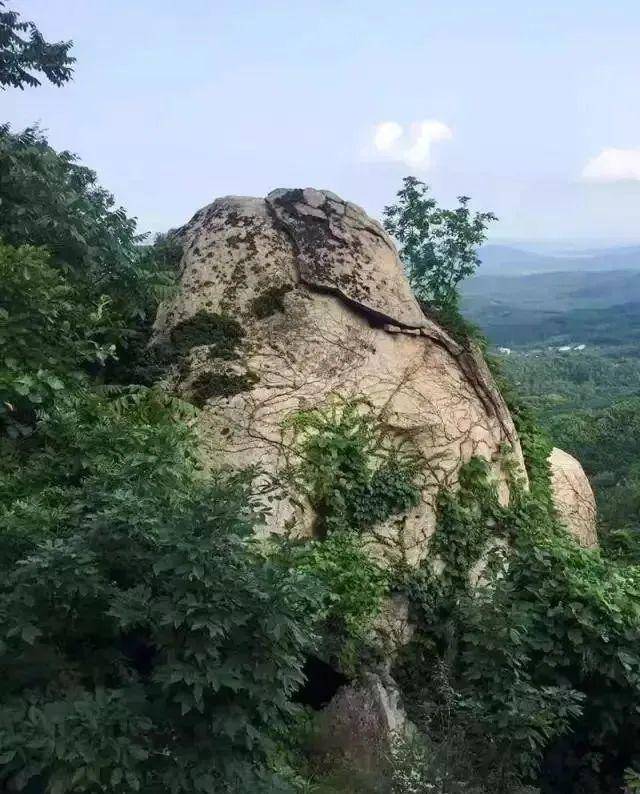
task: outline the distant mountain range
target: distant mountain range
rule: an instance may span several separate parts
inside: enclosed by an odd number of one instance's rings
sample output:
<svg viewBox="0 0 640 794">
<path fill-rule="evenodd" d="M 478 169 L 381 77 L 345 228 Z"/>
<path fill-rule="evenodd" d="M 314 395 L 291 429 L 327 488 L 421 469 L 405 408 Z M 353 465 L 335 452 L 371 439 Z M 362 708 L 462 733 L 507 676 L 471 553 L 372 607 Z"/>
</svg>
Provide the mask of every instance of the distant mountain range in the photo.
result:
<svg viewBox="0 0 640 794">
<path fill-rule="evenodd" d="M 527 347 L 544 344 L 585 344 L 630 349 L 636 356 L 640 351 L 640 246 L 633 246 L 575 252 L 565 256 L 545 254 L 499 245 L 486 245 L 479 251 L 483 262 L 477 274 L 462 284 L 462 305 L 464 314 L 483 329 L 494 344 L 510 347 Z"/>
<path fill-rule="evenodd" d="M 640 245 L 569 251 L 560 253 L 548 254 L 539 253 L 505 245 L 489 244 L 481 247 L 479 254 L 482 263 L 478 272 L 482 275 L 518 275 L 564 271 L 640 270 Z"/>
</svg>

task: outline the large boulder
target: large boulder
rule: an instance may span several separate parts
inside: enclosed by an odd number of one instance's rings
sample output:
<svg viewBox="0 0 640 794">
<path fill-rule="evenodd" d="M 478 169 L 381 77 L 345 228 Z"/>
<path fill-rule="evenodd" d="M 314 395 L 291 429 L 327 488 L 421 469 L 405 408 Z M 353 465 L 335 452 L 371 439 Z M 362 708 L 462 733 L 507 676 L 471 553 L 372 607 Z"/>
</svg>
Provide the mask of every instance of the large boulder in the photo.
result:
<svg viewBox="0 0 640 794">
<path fill-rule="evenodd" d="M 210 464 L 259 467 L 271 507 L 268 530 L 279 532 L 294 526 L 302 533 L 312 533 L 315 519 L 311 507 L 289 490 L 282 477 L 293 455 L 286 429 L 288 419 L 298 411 L 327 404 L 336 394 L 343 398 L 364 397 L 387 434 L 413 449 L 425 473 L 420 505 L 371 530 L 378 546 L 415 564 L 422 557 L 435 526 L 435 499 L 440 488 L 455 488 L 461 466 L 474 455 L 487 459 L 502 501 L 507 502 L 509 476 L 515 467 L 526 480 L 519 441 L 510 414 L 478 349 L 461 344 L 425 315 L 411 293 L 394 245 L 381 226 L 356 206 L 324 190 L 276 190 L 265 199 L 234 197 L 220 198 L 198 212 L 178 233 L 184 245 L 179 293 L 158 315 L 154 342 L 161 348 L 181 347 L 183 355 L 174 388 L 200 401 L 204 457 Z"/>
<path fill-rule="evenodd" d="M 553 499 L 559 518 L 584 547 L 593 547 L 598 545 L 597 530 L 597 511 L 595 498 L 588 479 L 579 461 L 559 448 L 553 448 L 549 458 Z"/>
</svg>

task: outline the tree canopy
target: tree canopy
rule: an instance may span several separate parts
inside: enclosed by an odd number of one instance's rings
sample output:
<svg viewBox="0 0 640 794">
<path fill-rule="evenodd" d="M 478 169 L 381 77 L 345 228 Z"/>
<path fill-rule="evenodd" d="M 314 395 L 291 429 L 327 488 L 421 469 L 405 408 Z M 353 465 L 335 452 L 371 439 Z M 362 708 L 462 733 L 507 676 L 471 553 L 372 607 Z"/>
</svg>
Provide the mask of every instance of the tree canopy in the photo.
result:
<svg viewBox="0 0 640 794">
<path fill-rule="evenodd" d="M 469 196 L 459 196 L 459 207 L 451 210 L 441 208 L 429 193 L 429 186 L 411 175 L 403 180 L 403 186 L 397 195 L 397 202 L 384 208 L 384 227 L 396 239 L 409 281 L 418 299 L 440 310 L 457 311 L 459 301 L 458 284 L 475 271 L 479 263 L 477 247 L 484 241 L 488 224 L 498 219 L 492 212 L 474 213 L 469 208 Z"/>
<path fill-rule="evenodd" d="M 37 75 L 41 74 L 54 85 L 60 86 L 72 79 L 74 58 L 70 54 L 72 41 L 51 43 L 47 41 L 33 22 L 21 19 L 19 13 L 7 9 L 4 0 L 0 0 L 0 88 L 5 89 L 9 87 L 20 88 L 40 86 L 41 82 Z"/>
</svg>

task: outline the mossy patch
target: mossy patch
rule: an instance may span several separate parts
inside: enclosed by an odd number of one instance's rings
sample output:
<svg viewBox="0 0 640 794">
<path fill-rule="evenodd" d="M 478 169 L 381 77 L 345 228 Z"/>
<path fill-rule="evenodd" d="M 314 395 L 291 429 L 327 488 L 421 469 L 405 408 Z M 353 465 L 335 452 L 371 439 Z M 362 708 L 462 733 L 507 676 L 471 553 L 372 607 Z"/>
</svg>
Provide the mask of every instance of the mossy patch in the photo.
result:
<svg viewBox="0 0 640 794">
<path fill-rule="evenodd" d="M 254 373 L 249 371 L 242 374 L 231 372 L 204 372 L 195 379 L 190 388 L 189 395 L 191 402 L 201 409 L 207 400 L 213 397 L 230 397 L 249 390 L 259 377 Z"/>
<path fill-rule="evenodd" d="M 282 285 L 278 287 L 273 286 L 265 290 L 255 297 L 251 302 L 252 311 L 255 317 L 259 319 L 264 319 L 273 315 L 279 312 L 284 312 L 284 296 L 292 289 L 291 285 Z"/>
<path fill-rule="evenodd" d="M 228 315 L 200 310 L 190 318 L 177 324 L 171 332 L 171 338 L 175 351 L 179 355 L 186 355 L 194 346 L 209 345 L 211 357 L 220 358 L 229 360 L 237 357 L 237 348 L 244 335 L 242 327 L 235 318 Z"/>
</svg>

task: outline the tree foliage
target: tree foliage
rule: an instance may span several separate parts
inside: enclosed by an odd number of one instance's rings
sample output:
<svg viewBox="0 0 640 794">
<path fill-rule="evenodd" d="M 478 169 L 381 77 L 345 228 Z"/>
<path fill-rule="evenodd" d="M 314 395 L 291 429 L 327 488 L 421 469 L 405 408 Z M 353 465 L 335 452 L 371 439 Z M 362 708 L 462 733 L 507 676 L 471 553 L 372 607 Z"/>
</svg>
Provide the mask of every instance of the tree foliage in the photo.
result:
<svg viewBox="0 0 640 794">
<path fill-rule="evenodd" d="M 515 353 L 500 359 L 501 367 L 535 410 L 539 420 L 556 445 L 568 451 L 580 461 L 589 477 L 597 498 L 601 534 L 604 542 L 631 559 L 640 559 L 639 533 L 640 523 L 640 470 L 638 466 L 637 451 L 640 444 L 640 363 L 637 358 L 595 349 L 568 353 L 547 352 L 527 355 Z"/>
<path fill-rule="evenodd" d="M 106 297 L 91 303 L 62 271 L 52 266 L 50 254 L 44 249 L 31 246 L 12 247 L 0 243 L 0 279 L 4 287 L 0 299 L 0 426 L 13 435 L 31 433 L 38 412 L 46 412 L 65 389 L 75 388 L 85 381 L 85 371 L 92 366 L 102 367 L 115 353 L 115 346 L 102 341 L 102 330 L 108 310 Z"/>
<path fill-rule="evenodd" d="M 430 550 L 442 563 L 436 572 L 428 563 L 407 584 L 419 627 L 405 666 L 405 692 L 419 719 L 424 705 L 441 702 L 441 694 L 430 682 L 444 663 L 454 697 L 454 715 L 476 757 L 474 779 L 492 791 L 510 793 L 516 783 L 537 783 L 543 792 L 607 792 L 621 783 L 624 771 L 635 759 L 634 745 L 639 734 L 640 682 L 640 570 L 634 565 L 615 563 L 597 549 L 583 550 L 554 515 L 549 494 L 548 444 L 525 429 L 522 435 L 532 486 L 529 492 L 514 490 L 510 507 L 502 507 L 482 461 L 471 461 L 461 476 L 459 493 L 441 495 L 437 530 Z M 432 739 L 441 743 L 447 737 L 432 731 Z"/>
<path fill-rule="evenodd" d="M 0 127 L 0 208 L 0 236 L 6 244 L 17 246 L 26 244 L 46 247 L 51 255 L 51 263 L 74 281 L 74 288 L 85 293 L 87 300 L 104 302 L 104 327 L 118 343 L 142 325 L 152 319 L 158 302 L 172 282 L 172 257 L 167 255 L 165 240 L 161 240 L 158 257 L 140 245 L 145 236 L 137 234 L 135 219 L 128 217 L 123 209 L 116 206 L 112 195 L 98 184 L 95 172 L 77 162 L 77 158 L 69 152 L 56 152 L 36 128 L 13 134 L 7 125 Z"/>
<path fill-rule="evenodd" d="M 0 278 L 0 579 L 0 788 L 39 794 L 70 792 L 227 792 L 284 790 L 284 778 L 276 773 L 279 744 L 295 710 L 291 697 L 302 681 L 304 657 L 314 638 L 317 583 L 261 553 L 252 537 L 262 519 L 244 478 L 203 473 L 197 459 L 192 408 L 153 384 L 143 387 L 128 382 L 129 362 L 143 350 L 159 298 L 170 285 L 177 254 L 172 241 L 162 237 L 154 246 L 142 246 L 134 223 L 97 184 L 95 174 L 66 153 L 56 153 L 37 130 L 14 135 L 5 127 L 0 132 Z"/>
<path fill-rule="evenodd" d="M 395 664 L 416 729 L 414 744 L 394 748 L 390 779 L 375 780 L 376 790 L 405 794 L 427 791 L 511 794 L 530 782 L 543 790 L 598 794 L 637 783 L 640 699 L 640 555 L 630 536 L 618 537 L 615 559 L 598 550 L 581 550 L 555 516 L 549 485 L 548 446 L 529 409 L 507 393 L 526 459 L 531 489 L 525 493 L 513 477 L 511 505 L 500 505 L 486 462 L 474 458 L 460 471 L 458 489 L 438 496 L 438 524 L 427 560 L 419 570 L 384 569 L 368 551 L 375 527 L 420 504 L 422 471 L 409 442 L 401 443 L 365 399 L 337 399 L 293 415 L 286 428 L 290 484 L 317 514 L 314 540 L 256 541 L 264 514 L 251 489 L 256 473 L 205 472 L 199 460 L 194 407 L 164 390 L 161 357 L 151 362 L 145 351 L 158 301 L 170 290 L 180 251 L 170 236 L 145 247 L 134 222 L 71 153 L 54 151 L 37 128 L 17 134 L 0 127 L 0 599 L 0 789 L 35 794 L 258 792 L 309 790 L 290 770 L 295 701 L 307 653 L 323 654 L 351 673 L 380 660 L 372 632 L 386 596 L 403 592 L 409 597 L 415 633 Z M 385 226 L 396 238 L 418 299 L 458 323 L 458 283 L 474 271 L 491 213 L 471 213 L 465 196 L 454 211 L 439 208 L 424 184 L 408 176 L 395 204 L 386 209 Z M 638 411 L 633 399 L 610 408 L 581 414 L 557 431 L 583 445 L 585 464 L 611 471 L 616 479 L 637 477 L 633 449 Z M 0 10 L 0 85 L 37 85 L 36 70 L 59 84 L 70 77 L 69 44 L 47 45 L 33 25 Z M 238 318 L 201 311 L 175 328 L 167 346 L 177 368 L 193 347 L 206 345 L 215 361 L 237 364 L 243 330 Z M 197 386 L 191 401 L 204 402 L 211 393 L 232 395 L 235 385 L 222 370 Z M 252 307 L 259 316 L 282 309 L 282 295 L 273 294 Z"/>
<path fill-rule="evenodd" d="M 54 85 L 60 86 L 70 80 L 73 72 L 72 65 L 76 60 L 69 53 L 73 42 L 62 42 L 50 43 L 45 40 L 42 34 L 33 22 L 22 20 L 17 12 L 7 9 L 4 0 L 0 0 L 0 88 L 13 87 L 22 89 L 26 86 L 35 87 L 41 84 L 36 75 L 40 73 Z"/>
<path fill-rule="evenodd" d="M 0 690 L 0 779 L 20 789 L 31 780 L 46 792 L 133 791 L 209 792 L 259 790 L 269 782 L 274 740 L 292 712 L 291 696 L 301 682 L 304 653 L 311 643 L 315 608 L 304 576 L 268 560 L 252 546 L 253 524 L 261 519 L 243 481 L 206 478 L 197 468 L 192 434 L 185 423 L 176 422 L 175 407 L 151 391 L 115 401 L 88 395 L 55 410 L 38 432 L 39 446 L 19 468 L 6 466 L 0 487 L 2 506 L 2 584 L 0 588 L 0 653 L 4 674 Z"/>
<path fill-rule="evenodd" d="M 452 210 L 440 208 L 434 198 L 429 195 L 429 187 L 415 177 L 406 177 L 403 181 L 403 186 L 397 195 L 397 203 L 384 207 L 384 228 L 397 240 L 410 284 L 417 298 L 439 310 L 451 313 L 457 311 L 459 302 L 458 285 L 460 281 L 475 272 L 478 265 L 477 247 L 484 241 L 488 224 L 497 218 L 492 212 L 474 213 L 469 208 L 469 197 L 459 196 L 459 206 Z"/>
</svg>

